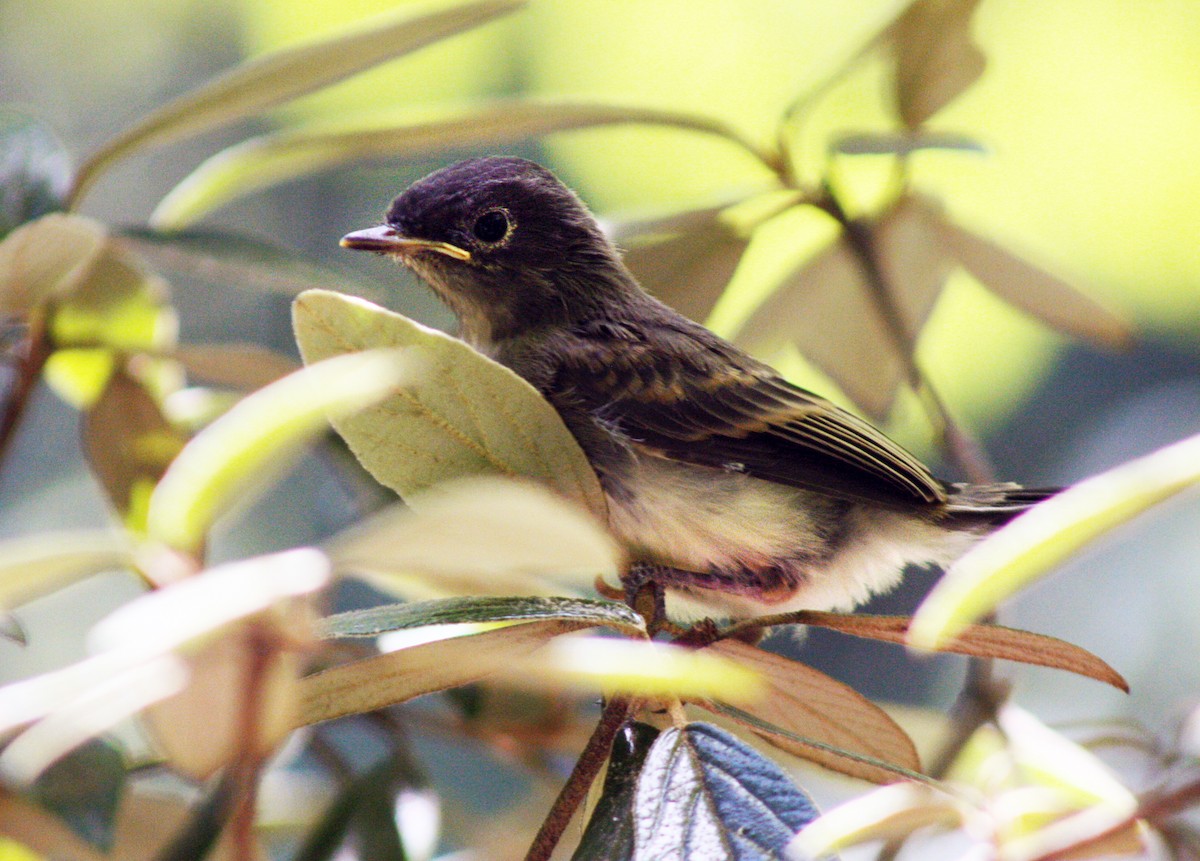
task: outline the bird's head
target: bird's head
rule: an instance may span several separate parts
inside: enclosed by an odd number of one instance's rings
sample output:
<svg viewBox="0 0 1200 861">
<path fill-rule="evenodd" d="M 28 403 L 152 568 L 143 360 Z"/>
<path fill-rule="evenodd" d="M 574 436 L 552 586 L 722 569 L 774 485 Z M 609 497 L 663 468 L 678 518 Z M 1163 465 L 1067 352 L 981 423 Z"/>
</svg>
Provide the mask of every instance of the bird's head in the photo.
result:
<svg viewBox="0 0 1200 861">
<path fill-rule="evenodd" d="M 544 326 L 569 323 L 586 316 L 619 294 L 637 289 L 618 255 L 582 201 L 546 169 L 526 159 L 491 157 L 460 162 L 431 174 L 413 184 L 392 202 L 383 225 L 349 234 L 340 241 L 344 247 L 388 254 L 412 269 L 432 287 L 458 316 L 467 340 L 485 343 Z"/>
</svg>

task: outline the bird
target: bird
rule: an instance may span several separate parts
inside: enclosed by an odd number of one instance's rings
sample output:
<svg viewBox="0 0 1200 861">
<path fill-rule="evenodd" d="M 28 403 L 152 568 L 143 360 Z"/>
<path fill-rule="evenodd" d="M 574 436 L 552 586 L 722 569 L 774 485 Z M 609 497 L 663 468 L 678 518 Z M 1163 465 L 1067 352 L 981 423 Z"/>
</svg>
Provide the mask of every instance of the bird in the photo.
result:
<svg viewBox="0 0 1200 861">
<path fill-rule="evenodd" d="M 641 287 L 585 203 L 547 168 L 524 158 L 493 156 L 462 160 L 419 179 L 392 201 L 383 224 L 343 236 L 342 247 L 387 255 L 412 270 L 456 316 L 461 340 L 523 377 L 554 407 L 592 465 L 607 499 L 608 527 L 633 560 L 627 583 L 653 580 L 668 594 L 667 612 L 694 617 L 714 614 L 735 618 L 800 610 L 846 611 L 895 586 L 908 566 L 947 566 L 993 530 L 1054 492 L 1012 484 L 952 484 L 937 479 L 918 459 L 863 419 L 788 381 L 774 369 L 656 299 Z"/>
</svg>

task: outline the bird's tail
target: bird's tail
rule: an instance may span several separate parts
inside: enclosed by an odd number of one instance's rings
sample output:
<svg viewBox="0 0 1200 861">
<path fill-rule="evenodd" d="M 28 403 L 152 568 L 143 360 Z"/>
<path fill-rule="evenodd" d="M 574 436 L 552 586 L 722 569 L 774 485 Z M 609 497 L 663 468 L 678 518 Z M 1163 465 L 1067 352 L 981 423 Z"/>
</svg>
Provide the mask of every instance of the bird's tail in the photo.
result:
<svg viewBox="0 0 1200 861">
<path fill-rule="evenodd" d="M 993 528 L 999 527 L 1036 504 L 1058 493 L 1062 488 L 1028 488 L 1012 483 L 980 484 L 960 484 L 948 486 L 949 498 L 945 509 L 952 523 L 963 527 L 986 526 Z"/>
</svg>

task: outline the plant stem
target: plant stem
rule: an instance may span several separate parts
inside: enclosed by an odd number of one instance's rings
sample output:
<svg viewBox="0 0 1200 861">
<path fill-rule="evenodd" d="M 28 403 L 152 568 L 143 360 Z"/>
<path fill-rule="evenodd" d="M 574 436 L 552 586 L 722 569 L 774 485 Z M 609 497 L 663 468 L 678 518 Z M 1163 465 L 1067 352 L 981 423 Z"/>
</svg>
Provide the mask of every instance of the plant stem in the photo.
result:
<svg viewBox="0 0 1200 861">
<path fill-rule="evenodd" d="M 608 758 L 614 740 L 624 725 L 633 707 L 633 703 L 628 697 L 611 698 L 606 705 L 599 721 L 528 851 L 524 861 L 548 861 L 575 812 L 586 796 L 592 783 Z"/>
</svg>

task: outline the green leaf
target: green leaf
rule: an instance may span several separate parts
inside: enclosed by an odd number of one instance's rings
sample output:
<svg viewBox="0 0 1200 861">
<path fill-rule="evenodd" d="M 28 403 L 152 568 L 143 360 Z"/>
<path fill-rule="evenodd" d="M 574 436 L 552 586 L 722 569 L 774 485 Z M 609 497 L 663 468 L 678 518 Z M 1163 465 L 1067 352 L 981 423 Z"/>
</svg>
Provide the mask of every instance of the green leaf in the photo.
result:
<svg viewBox="0 0 1200 861">
<path fill-rule="evenodd" d="M 563 131 L 622 124 L 663 125 L 721 137 L 744 149 L 759 160 L 771 158 L 723 121 L 702 115 L 640 107 L 581 102 L 518 100 L 495 103 L 395 126 L 348 129 L 343 126 L 293 130 L 256 137 L 226 149 L 209 158 L 181 182 L 160 203 L 150 218 L 156 227 L 177 228 L 191 223 L 210 211 L 246 194 L 303 176 L 365 159 L 415 157 L 443 150 L 503 146 L 521 140 Z"/>
<path fill-rule="evenodd" d="M 405 358 L 420 368 L 393 397 L 352 417 L 334 418 L 334 425 L 364 467 L 380 482 L 405 498 L 449 479 L 486 474 L 537 479 L 604 520 L 607 506 L 599 482 L 581 449 L 554 409 L 522 378 L 458 340 L 365 301 L 325 291 L 310 291 L 299 296 L 292 309 L 296 337 L 306 362 L 374 347 L 405 347 Z"/>
<path fill-rule="evenodd" d="M 558 621 L 587 626 L 603 626 L 635 636 L 645 635 L 645 624 L 641 616 L 625 605 L 609 601 L 560 598 L 509 597 L 487 598 L 471 597 L 388 605 L 335 615 L 325 619 L 322 626 L 327 637 L 373 637 L 386 632 L 435 625 L 472 623 Z"/>
<path fill-rule="evenodd" d="M 133 564 L 133 549 L 125 535 L 113 532 L 96 531 L 92 532 L 45 532 L 0 542 L 0 609 L 11 607 L 101 571 L 117 568 L 127 568 Z"/>
<path fill-rule="evenodd" d="M 325 428 L 329 417 L 344 415 L 385 397 L 412 368 L 396 351 L 372 351 L 316 363 L 292 374 L 246 397 L 195 437 L 172 463 L 151 496 L 147 525 L 149 535 L 175 548 L 193 550 L 200 546 L 213 520 L 233 502 L 243 497 L 249 485 L 264 482 L 264 468 L 279 469 L 289 464 L 302 445 Z"/>
<path fill-rule="evenodd" d="M 632 861 L 634 846 L 634 814 L 635 794 L 644 761 L 660 732 L 648 724 L 634 722 L 624 728 L 614 741 L 607 768 L 602 791 L 571 861 Z"/>
<path fill-rule="evenodd" d="M 153 263 L 156 270 L 177 273 L 215 284 L 284 295 L 296 295 L 307 289 L 349 290 L 358 293 L 371 290 L 369 285 L 359 283 L 352 272 L 319 264 L 306 258 L 297 251 L 234 232 L 205 228 L 165 231 L 133 227 L 122 230 L 115 238 L 116 242 L 127 245 Z"/>
<path fill-rule="evenodd" d="M 731 734 L 709 724 L 695 723 L 663 732 L 652 747 L 643 766 L 636 793 L 634 858 L 678 858 L 685 849 L 687 858 L 718 858 L 742 861 L 788 858 L 784 851 L 797 832 L 818 815 L 810 798 L 795 786 L 787 775 L 776 765 Z"/>
<path fill-rule="evenodd" d="M 74 207 L 101 173 L 115 162 L 135 152 L 211 131 L 334 83 L 342 79 L 513 11 L 521 5 L 521 0 L 477 0 L 415 14 L 409 9 L 376 17 L 339 36 L 266 55 L 247 62 L 158 109 L 102 147 L 82 164 L 69 197 Z"/>
<path fill-rule="evenodd" d="M 410 509 L 397 505 L 334 540 L 329 549 L 338 571 L 366 579 L 377 587 L 410 599 L 476 594 L 560 596 L 591 589 L 598 577 L 615 580 L 621 571 L 623 554 L 613 539 L 590 515 L 545 488 L 528 483 L 489 477 L 457 480 L 413 497 Z"/>
<path fill-rule="evenodd" d="M 915 613 L 907 641 L 916 648 L 935 649 L 959 634 L 968 624 L 993 610 L 1001 601 L 1043 575 L 1093 541 L 1175 495 L 1200 483 L 1200 434 L 1187 439 L 1083 481 L 1021 515 L 976 546 L 949 570 Z"/>
<path fill-rule="evenodd" d="M 70 158 L 60 141 L 46 125 L 36 118 L 4 107 L 0 112 L 0 240 L 21 225 L 63 208 L 71 177 Z"/>
<path fill-rule="evenodd" d="M 126 782 L 127 774 L 121 753 L 112 743 L 98 739 L 89 742 L 45 771 L 31 788 L 31 795 L 38 804 L 59 818 L 78 836 L 89 844 L 106 852 L 112 849 L 115 837 L 117 813 Z"/>
</svg>

